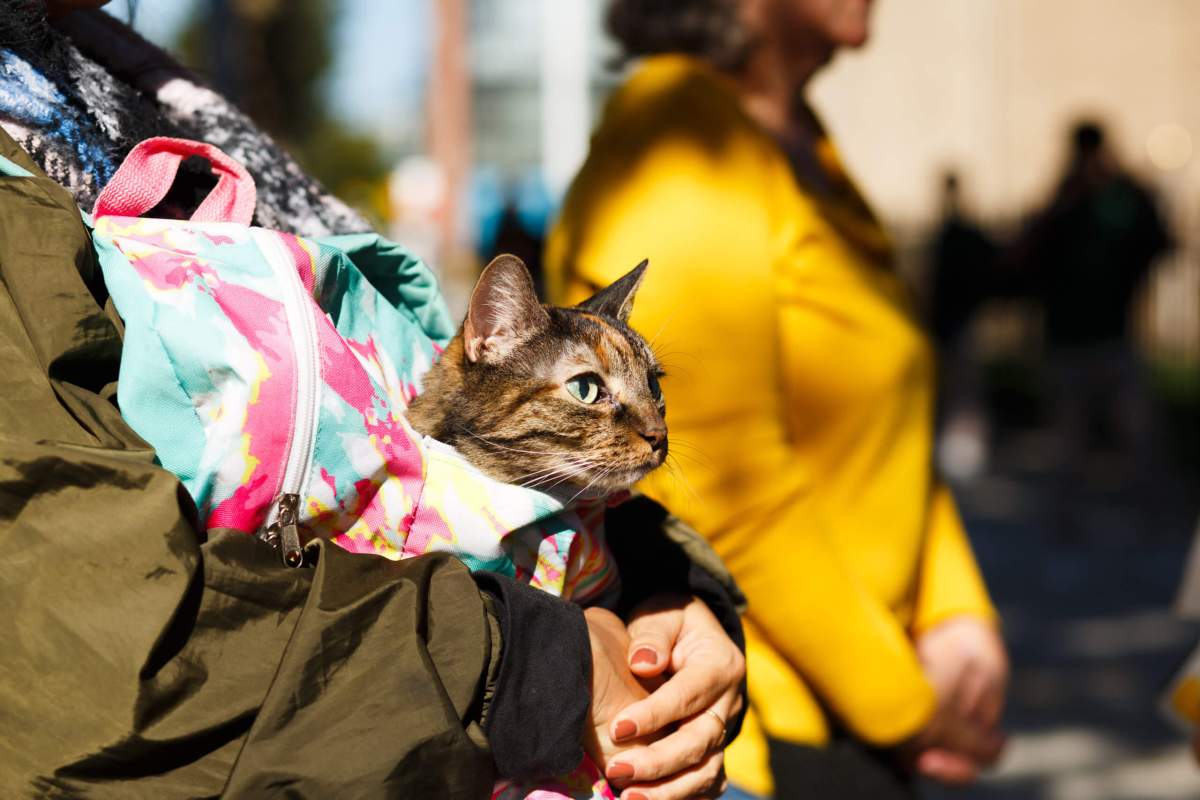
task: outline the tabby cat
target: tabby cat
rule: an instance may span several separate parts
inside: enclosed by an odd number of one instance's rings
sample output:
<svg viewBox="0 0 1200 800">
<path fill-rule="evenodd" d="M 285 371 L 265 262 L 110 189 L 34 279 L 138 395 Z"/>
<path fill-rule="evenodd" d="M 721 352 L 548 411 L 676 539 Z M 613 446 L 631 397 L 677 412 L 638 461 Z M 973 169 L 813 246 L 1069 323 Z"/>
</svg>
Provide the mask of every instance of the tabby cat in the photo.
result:
<svg viewBox="0 0 1200 800">
<path fill-rule="evenodd" d="M 538 488 L 560 487 L 593 497 L 626 489 L 664 462 L 668 447 L 659 365 L 648 344 L 626 324 L 647 261 L 575 308 L 541 306 L 524 263 L 514 256 L 500 255 L 487 266 L 474 289 L 464 324 L 423 380 L 424 390 L 411 404 L 406 415 L 415 430 L 456 448 L 470 463 L 497 480 Z"/>
</svg>

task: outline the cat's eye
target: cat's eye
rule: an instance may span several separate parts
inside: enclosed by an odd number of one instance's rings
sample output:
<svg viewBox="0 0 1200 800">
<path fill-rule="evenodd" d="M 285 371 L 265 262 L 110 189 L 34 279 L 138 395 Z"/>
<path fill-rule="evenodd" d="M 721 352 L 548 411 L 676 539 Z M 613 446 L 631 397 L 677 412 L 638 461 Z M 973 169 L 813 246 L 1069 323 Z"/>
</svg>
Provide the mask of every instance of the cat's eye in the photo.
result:
<svg viewBox="0 0 1200 800">
<path fill-rule="evenodd" d="M 582 374 L 569 379 L 565 385 L 568 392 L 576 399 L 585 404 L 593 404 L 600 400 L 603 394 L 603 385 L 597 376 L 590 374 Z"/>
<path fill-rule="evenodd" d="M 652 398 L 656 401 L 660 400 L 662 395 L 659 379 L 663 374 L 659 372 L 650 372 L 648 375 L 648 385 Z"/>
</svg>

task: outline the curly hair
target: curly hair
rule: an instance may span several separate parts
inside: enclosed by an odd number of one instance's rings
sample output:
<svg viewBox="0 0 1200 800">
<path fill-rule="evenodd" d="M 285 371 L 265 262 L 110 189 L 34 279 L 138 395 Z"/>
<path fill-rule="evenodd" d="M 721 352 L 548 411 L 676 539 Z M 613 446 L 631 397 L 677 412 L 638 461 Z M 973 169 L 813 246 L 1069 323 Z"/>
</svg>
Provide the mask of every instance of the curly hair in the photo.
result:
<svg viewBox="0 0 1200 800">
<path fill-rule="evenodd" d="M 41 0 L 1 0 L 0 5 L 0 47 L 12 48 L 41 47 L 50 36 L 45 5 Z"/>
<path fill-rule="evenodd" d="M 18 52 L 37 52 L 51 45 L 50 24 L 45 0 L 0 0 L 0 46 Z M 126 0 L 127 18 L 132 21 L 136 13 L 138 0 Z"/>
<path fill-rule="evenodd" d="M 612 0 L 607 15 L 607 29 L 623 48 L 623 60 L 661 53 L 675 52 L 696 56 L 723 70 L 734 70 L 743 65 L 752 42 L 739 19 L 739 0 Z"/>
</svg>

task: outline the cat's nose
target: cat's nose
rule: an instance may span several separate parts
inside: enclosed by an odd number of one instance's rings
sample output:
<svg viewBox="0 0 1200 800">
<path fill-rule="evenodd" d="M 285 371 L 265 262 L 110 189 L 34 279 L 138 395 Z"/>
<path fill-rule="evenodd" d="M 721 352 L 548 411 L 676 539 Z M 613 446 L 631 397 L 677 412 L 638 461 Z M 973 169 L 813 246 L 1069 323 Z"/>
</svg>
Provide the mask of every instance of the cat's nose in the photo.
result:
<svg viewBox="0 0 1200 800">
<path fill-rule="evenodd" d="M 663 426 L 655 426 L 638 431 L 640 436 L 649 444 L 652 450 L 656 452 L 664 449 L 667 444 L 667 429 Z"/>
</svg>

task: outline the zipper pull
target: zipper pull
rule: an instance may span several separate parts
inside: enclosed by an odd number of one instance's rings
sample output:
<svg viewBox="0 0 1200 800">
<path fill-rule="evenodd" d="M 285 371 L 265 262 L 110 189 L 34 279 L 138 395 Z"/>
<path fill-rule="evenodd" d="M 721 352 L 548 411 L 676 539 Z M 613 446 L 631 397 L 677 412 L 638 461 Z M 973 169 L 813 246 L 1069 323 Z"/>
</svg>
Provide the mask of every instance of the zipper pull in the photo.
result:
<svg viewBox="0 0 1200 800">
<path fill-rule="evenodd" d="M 303 567 L 304 561 L 304 553 L 301 545 L 298 528 L 298 508 L 300 499 L 298 494 L 282 494 L 278 501 L 275 521 L 269 527 L 267 532 L 268 540 L 277 543 L 284 565 L 293 568 Z"/>
</svg>

